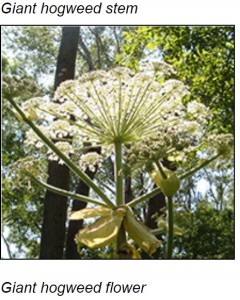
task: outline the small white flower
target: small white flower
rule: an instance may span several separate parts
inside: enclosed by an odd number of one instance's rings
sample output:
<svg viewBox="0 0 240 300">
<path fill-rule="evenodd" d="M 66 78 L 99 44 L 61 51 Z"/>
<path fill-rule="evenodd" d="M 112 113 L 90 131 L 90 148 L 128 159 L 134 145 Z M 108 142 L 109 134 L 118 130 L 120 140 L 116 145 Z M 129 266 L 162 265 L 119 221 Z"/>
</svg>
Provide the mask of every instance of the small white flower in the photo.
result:
<svg viewBox="0 0 240 300">
<path fill-rule="evenodd" d="M 81 169 L 85 172 L 87 169 L 87 167 L 90 171 L 95 172 L 97 166 L 101 166 L 102 160 L 102 156 L 100 155 L 96 152 L 89 152 L 89 153 L 82 155 L 80 160 L 79 163 Z"/>
<path fill-rule="evenodd" d="M 46 166 L 46 162 L 39 159 L 35 159 L 34 157 L 30 156 L 25 158 L 24 158 L 17 161 L 9 166 L 10 172 L 12 177 L 13 185 L 17 187 L 17 188 L 29 186 L 27 187 L 30 189 L 32 188 L 31 181 L 30 177 L 32 176 L 42 181 L 46 181 L 48 176 Z"/>
<path fill-rule="evenodd" d="M 68 142 L 64 142 L 58 141 L 60 142 L 55 143 L 55 145 L 63 154 L 69 158 L 71 154 L 74 154 L 74 150 L 73 146 L 69 143 Z M 59 158 L 50 148 L 48 151 L 48 156 L 49 160 L 54 160 L 59 162 L 59 164 L 64 164 L 64 162 L 60 159 Z"/>
<path fill-rule="evenodd" d="M 213 153 L 220 154 L 223 156 L 221 157 L 228 157 L 233 155 L 233 136 L 230 134 L 220 134 L 216 135 L 212 134 L 213 135 L 208 136 L 206 140 L 206 146 L 209 151 Z"/>
<path fill-rule="evenodd" d="M 69 135 L 71 135 L 72 127 L 67 121 L 61 120 L 55 120 L 50 126 L 50 134 L 52 138 L 61 138 L 65 137 Z"/>
<path fill-rule="evenodd" d="M 176 72 L 172 66 L 168 64 L 163 61 L 145 61 L 141 63 L 139 69 L 140 71 L 145 73 L 148 74 L 153 77 L 154 76 L 162 77 L 166 75 L 169 75 L 176 74 Z"/>
<path fill-rule="evenodd" d="M 25 141 L 24 141 L 26 145 L 30 146 L 34 146 L 38 148 L 38 149 L 43 147 L 44 145 L 44 144 L 37 134 L 31 129 L 29 129 L 26 133 L 26 137 Z M 48 130 L 45 126 L 38 126 L 38 127 L 45 136 L 49 138 L 50 136 Z"/>
<path fill-rule="evenodd" d="M 196 118 L 199 122 L 206 123 L 207 123 L 210 118 L 211 118 L 211 114 L 208 108 L 202 103 L 200 103 L 195 100 L 193 101 L 188 103 L 187 106 L 187 111 L 192 117 Z"/>
</svg>

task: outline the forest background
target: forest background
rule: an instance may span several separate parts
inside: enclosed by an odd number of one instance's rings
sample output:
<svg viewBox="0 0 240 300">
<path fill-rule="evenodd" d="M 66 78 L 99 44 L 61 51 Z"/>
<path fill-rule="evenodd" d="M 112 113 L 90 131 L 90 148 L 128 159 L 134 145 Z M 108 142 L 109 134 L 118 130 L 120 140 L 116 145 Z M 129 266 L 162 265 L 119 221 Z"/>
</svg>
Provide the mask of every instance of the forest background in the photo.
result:
<svg viewBox="0 0 240 300">
<path fill-rule="evenodd" d="M 76 77 L 92 70 L 111 68 L 118 65 L 124 65 L 136 70 L 143 59 L 163 60 L 173 65 L 177 72 L 175 76 L 189 86 L 191 94 L 185 101 L 196 100 L 209 106 L 213 115 L 211 130 L 215 133 L 234 133 L 234 26 L 168 26 L 114 27 L 104 26 L 92 27 L 88 26 L 78 27 L 15 26 L 2 28 L 2 69 L 3 73 L 2 96 L 3 105 L 2 120 L 2 241 L 6 248 L 9 258 L 76 258 L 80 259 L 93 258 L 111 258 L 111 248 L 91 251 L 85 248 L 78 252 L 73 241 L 74 234 L 84 225 L 80 222 L 73 226 L 65 217 L 73 205 L 83 208 L 85 204 L 67 199 L 55 199 L 54 205 L 46 201 L 52 196 L 36 186 L 32 188 L 26 187 L 17 188 L 11 178 L 9 165 L 30 152 L 23 142 L 27 127 L 20 124 L 9 111 L 8 97 L 20 103 L 34 96 L 52 95 L 56 78 L 61 51 L 71 53 L 72 65 L 71 70 Z M 174 258 L 199 259 L 234 259 L 234 172 L 232 160 L 223 165 L 217 166 L 217 171 L 206 168 L 184 183 L 175 198 L 176 218 L 178 233 L 175 237 Z M 156 229 L 161 222 L 155 216 L 159 210 L 164 210 L 164 200 L 159 195 L 145 204 L 138 207 L 138 215 L 151 229 Z M 146 180 L 142 174 L 135 182 L 128 178 L 126 196 L 130 198 L 148 188 Z M 94 175 L 106 180 L 111 184 L 112 167 L 110 163 L 106 168 Z M 70 187 L 75 185 L 74 178 L 69 178 Z M 165 233 L 163 227 L 159 237 L 164 240 Z M 155 253 L 155 258 L 162 258 L 162 252 Z M 46 219 L 46 210 L 51 217 Z"/>
</svg>

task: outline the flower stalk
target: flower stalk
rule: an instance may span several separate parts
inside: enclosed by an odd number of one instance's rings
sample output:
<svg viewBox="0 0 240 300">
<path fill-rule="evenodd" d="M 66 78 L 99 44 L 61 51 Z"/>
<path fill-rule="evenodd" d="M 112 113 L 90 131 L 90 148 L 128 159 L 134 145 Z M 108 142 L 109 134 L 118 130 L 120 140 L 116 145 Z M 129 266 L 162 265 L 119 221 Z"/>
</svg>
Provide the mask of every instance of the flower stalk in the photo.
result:
<svg viewBox="0 0 240 300">
<path fill-rule="evenodd" d="M 155 162 L 160 173 L 163 179 L 167 179 L 167 175 L 166 175 L 162 166 L 159 162 L 160 161 L 157 161 Z"/>
<path fill-rule="evenodd" d="M 116 193 L 116 202 L 117 206 L 121 206 L 125 204 L 124 195 L 123 181 L 122 160 L 122 143 L 117 141 L 115 144 L 115 173 Z M 117 244 L 116 242 L 117 249 L 116 253 L 117 251 L 118 258 L 124 258 L 124 254 L 122 250 L 126 244 L 126 235 L 125 230 L 123 225 L 121 225 L 119 231 L 117 235 Z"/>
<path fill-rule="evenodd" d="M 161 192 L 161 189 L 158 187 L 152 190 L 152 191 L 140 196 L 137 198 L 136 198 L 128 203 L 127 206 L 132 207 L 134 207 L 139 204 L 144 202 L 153 197 L 157 195 Z"/>
<path fill-rule="evenodd" d="M 116 202 L 117 206 L 120 206 L 125 204 L 124 200 L 123 181 L 122 159 L 122 146 L 121 142 L 116 142 L 115 145 L 115 173 L 116 191 Z"/>
<path fill-rule="evenodd" d="M 191 170 L 190 170 L 181 176 L 180 177 L 181 180 L 185 179 L 193 175 L 197 172 L 205 167 L 212 162 L 218 158 L 221 154 L 218 153 L 218 154 L 207 160 L 206 160 L 201 164 L 195 168 Z"/>
<path fill-rule="evenodd" d="M 91 203 L 100 206 L 104 207 L 108 207 L 105 203 L 98 201 L 90 197 L 85 196 L 80 194 L 78 194 L 71 192 L 55 187 L 40 180 L 30 175 L 31 179 L 35 182 L 41 186 L 54 193 L 63 196 L 70 197 L 77 200 L 82 201 L 86 203 Z"/>
</svg>

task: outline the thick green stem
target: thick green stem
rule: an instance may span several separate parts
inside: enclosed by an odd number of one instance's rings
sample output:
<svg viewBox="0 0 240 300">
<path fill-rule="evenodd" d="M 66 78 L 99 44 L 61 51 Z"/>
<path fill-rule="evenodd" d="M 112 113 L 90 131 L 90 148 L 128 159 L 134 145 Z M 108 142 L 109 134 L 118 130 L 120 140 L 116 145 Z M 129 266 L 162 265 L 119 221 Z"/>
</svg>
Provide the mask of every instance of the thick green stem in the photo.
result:
<svg viewBox="0 0 240 300">
<path fill-rule="evenodd" d="M 166 257 L 167 259 L 171 259 L 172 255 L 173 247 L 174 227 L 173 207 L 173 202 L 172 197 L 167 197 L 167 201 L 168 219 L 168 223 L 167 230 L 168 228 L 167 237 L 167 246 Z"/>
<path fill-rule="evenodd" d="M 122 146 L 121 142 L 116 142 L 115 145 L 115 172 L 116 192 L 116 202 L 117 206 L 120 206 L 125 204 L 124 195 L 123 176 L 122 163 Z M 124 227 L 122 225 L 119 230 L 117 237 L 117 254 L 118 258 L 124 258 L 124 253 L 123 249 L 126 244 L 126 235 Z"/>
<path fill-rule="evenodd" d="M 30 119 L 28 119 L 24 113 L 18 105 L 11 99 L 9 99 L 10 102 L 19 114 L 21 117 L 32 129 L 40 138 L 56 155 L 62 159 L 69 168 L 71 170 L 83 180 L 88 186 L 94 190 L 99 197 L 101 197 L 104 202 L 110 207 L 114 208 L 114 205 L 95 183 L 91 180 L 91 178 L 81 171 L 73 162 L 56 147 L 54 143 L 47 138 Z"/>
<path fill-rule="evenodd" d="M 125 203 L 124 199 L 123 180 L 122 160 L 122 146 L 121 142 L 116 142 L 115 145 L 115 173 L 116 191 L 116 202 L 117 206 L 124 205 Z"/>
</svg>

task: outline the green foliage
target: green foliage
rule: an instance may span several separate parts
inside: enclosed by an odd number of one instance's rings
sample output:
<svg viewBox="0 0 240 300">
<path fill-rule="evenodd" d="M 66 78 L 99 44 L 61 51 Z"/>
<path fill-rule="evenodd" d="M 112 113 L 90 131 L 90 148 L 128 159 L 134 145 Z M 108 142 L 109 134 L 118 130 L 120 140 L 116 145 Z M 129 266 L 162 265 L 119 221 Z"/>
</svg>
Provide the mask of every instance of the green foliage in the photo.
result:
<svg viewBox="0 0 240 300">
<path fill-rule="evenodd" d="M 203 201 L 197 205 L 196 210 L 192 212 L 183 210 L 178 211 L 176 215 L 178 226 L 183 230 L 183 234 L 175 236 L 175 257 L 183 259 L 234 259 L 234 211 L 231 209 L 219 210 L 214 208 L 210 205 Z"/>
<path fill-rule="evenodd" d="M 218 132 L 233 132 L 234 104 L 234 26 L 161 26 L 155 27 L 141 26 L 125 33 L 125 40 L 122 53 L 117 58 L 120 63 L 133 68 L 138 68 L 139 60 L 155 57 L 162 57 L 164 61 L 173 65 L 177 71 L 176 78 L 182 80 L 189 86 L 191 94 L 189 100 L 196 100 L 205 104 L 210 107 L 214 115 L 212 124 L 212 128 Z"/>
<path fill-rule="evenodd" d="M 26 125 L 18 122 L 12 112 L 12 108 L 10 108 L 7 99 L 14 99 L 18 102 L 25 100 L 33 95 L 37 96 L 41 94 L 41 88 L 36 83 L 32 75 L 28 75 L 26 71 L 20 67 L 20 63 L 6 56 L 3 60 L 2 93 L 2 146 L 4 150 L 2 154 L 2 210 L 3 214 L 2 219 L 2 232 L 11 252 L 10 254 L 12 258 L 24 257 L 31 258 L 37 258 L 39 251 L 39 238 L 41 230 L 42 200 L 43 191 L 36 187 L 33 189 L 14 189 L 11 175 L 9 171 L 9 165 L 15 162 L 20 158 L 29 154 L 29 149 L 26 149 L 23 142 L 26 129 Z"/>
<path fill-rule="evenodd" d="M 11 179 L 7 176 L 2 179 L 2 187 L 3 185 L 2 194 L 2 231 L 5 236 L 5 238 L 10 246 L 12 258 L 37 258 L 39 251 L 39 238 L 41 230 L 42 216 L 42 208 L 43 192 L 37 187 L 34 189 L 13 189 Z"/>
<path fill-rule="evenodd" d="M 39 81 L 39 75 L 46 74 L 52 74 L 55 69 L 55 65 L 60 37 L 61 30 L 60 26 L 4 26 L 2 30 L 2 36 L 4 40 L 3 54 L 10 57 L 14 56 L 15 61 L 18 65 L 18 72 L 24 71 L 33 76 L 38 83 Z"/>
</svg>

